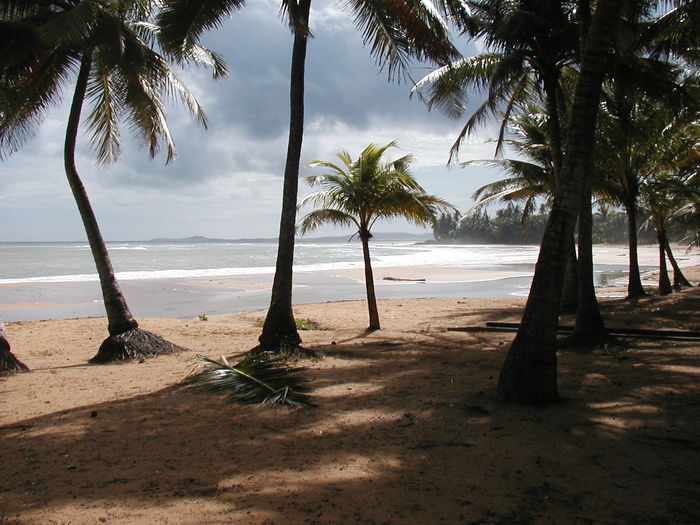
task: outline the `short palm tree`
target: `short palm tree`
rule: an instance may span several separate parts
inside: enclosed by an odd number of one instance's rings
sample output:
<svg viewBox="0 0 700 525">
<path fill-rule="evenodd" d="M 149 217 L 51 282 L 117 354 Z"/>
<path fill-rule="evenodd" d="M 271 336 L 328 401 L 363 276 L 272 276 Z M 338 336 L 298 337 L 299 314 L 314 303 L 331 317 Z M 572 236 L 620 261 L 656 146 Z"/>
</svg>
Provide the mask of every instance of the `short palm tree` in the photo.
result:
<svg viewBox="0 0 700 525">
<path fill-rule="evenodd" d="M 378 330 L 380 327 L 368 241 L 372 238 L 371 230 L 377 220 L 402 217 L 420 226 L 430 226 L 436 220 L 438 213 L 454 209 L 449 203 L 435 196 L 428 195 L 409 172 L 412 155 L 406 155 L 391 162 L 383 162 L 382 157 L 389 148 L 397 146 L 394 141 L 380 147 L 373 143 L 366 147 L 354 162 L 346 150 L 336 154 L 342 165 L 318 160 L 312 161 L 306 165 L 325 167 L 330 171 L 322 175 L 310 176 L 305 179 L 310 186 L 320 186 L 322 190 L 309 195 L 302 200 L 300 207 L 310 204 L 318 208 L 301 218 L 299 228 L 302 235 L 325 223 L 355 227 L 363 249 L 365 277 L 369 315 L 369 330 Z"/>
<path fill-rule="evenodd" d="M 157 29 L 151 22 L 156 3 L 151 0 L 70 0 L 59 2 L 1 0 L 0 5 L 0 48 L 17 50 L 0 56 L 0 156 L 9 154 L 21 147 L 44 118 L 49 108 L 57 103 L 65 86 L 72 77 L 76 79 L 65 138 L 64 157 L 65 172 L 83 222 L 99 276 L 108 322 L 109 337 L 103 342 L 93 362 L 139 358 L 176 350 L 175 346 L 159 337 L 139 329 L 123 297 L 86 191 L 75 166 L 75 151 L 82 110 L 87 101 L 92 105 L 87 121 L 93 147 L 101 165 L 115 161 L 121 152 L 120 121 L 127 120 L 136 134 L 148 147 L 153 157 L 162 145 L 166 145 L 168 161 L 174 157 L 175 149 L 164 114 L 164 97 L 173 95 L 184 103 L 201 124 L 205 123 L 204 115 L 197 101 L 175 75 L 165 60 L 153 47 L 156 41 Z M 214 66 L 217 73 L 223 73 L 223 67 L 213 54 L 198 46 L 192 53 L 193 59 Z"/>
</svg>

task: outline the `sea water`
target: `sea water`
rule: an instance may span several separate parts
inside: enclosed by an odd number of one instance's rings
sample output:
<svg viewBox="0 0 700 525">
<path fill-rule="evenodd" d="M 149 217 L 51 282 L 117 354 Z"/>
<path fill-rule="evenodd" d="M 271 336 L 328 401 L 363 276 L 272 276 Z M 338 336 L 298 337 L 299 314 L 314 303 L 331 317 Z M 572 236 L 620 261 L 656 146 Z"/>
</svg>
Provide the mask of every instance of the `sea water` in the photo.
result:
<svg viewBox="0 0 700 525">
<path fill-rule="evenodd" d="M 109 242 L 107 246 L 118 281 L 133 314 L 139 317 L 167 317 L 190 318 L 202 314 L 212 315 L 240 311 L 263 309 L 268 306 L 277 250 L 276 242 L 211 241 L 207 242 Z M 399 240 L 375 240 L 370 244 L 378 299 L 397 299 L 431 297 L 456 297 L 489 298 L 527 296 L 539 248 L 528 245 L 438 245 Z M 98 277 L 89 247 L 86 242 L 45 242 L 41 243 L 0 243 L 0 317 L 7 321 L 98 316 L 105 315 Z M 362 300 L 366 298 L 364 283 L 341 271 L 363 268 L 362 250 L 359 241 L 347 242 L 301 239 L 295 247 L 293 302 L 298 304 L 348 300 Z M 390 267 L 429 267 L 462 269 L 467 270 L 457 281 L 400 282 L 383 280 L 381 269 Z M 595 285 L 623 285 L 626 277 L 625 267 L 620 265 L 596 265 Z M 471 278 L 468 270 L 488 270 L 488 275 L 476 271 Z"/>
<path fill-rule="evenodd" d="M 118 280 L 139 280 L 273 274 L 277 249 L 275 242 L 111 242 L 107 246 Z M 507 269 L 509 265 L 534 264 L 538 251 L 538 246 L 460 245 L 419 244 L 414 241 L 384 241 L 370 243 L 374 268 L 389 267 L 433 266 L 468 268 L 492 270 Z M 98 281 L 94 262 L 87 242 L 48 242 L 44 243 L 0 243 L 0 284 L 6 284 Z M 363 268 L 362 247 L 358 242 L 325 242 L 301 241 L 296 244 L 294 272 L 304 272 Z"/>
</svg>

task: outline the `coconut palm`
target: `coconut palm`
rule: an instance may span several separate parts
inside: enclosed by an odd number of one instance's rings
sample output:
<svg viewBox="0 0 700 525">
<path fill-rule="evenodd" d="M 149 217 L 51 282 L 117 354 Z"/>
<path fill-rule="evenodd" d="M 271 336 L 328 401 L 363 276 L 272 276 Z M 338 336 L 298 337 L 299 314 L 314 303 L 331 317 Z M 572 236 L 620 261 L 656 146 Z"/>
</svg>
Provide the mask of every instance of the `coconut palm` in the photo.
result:
<svg viewBox="0 0 700 525">
<path fill-rule="evenodd" d="M 486 92 L 486 99 L 469 117 L 452 148 L 452 156 L 456 156 L 462 141 L 489 117 L 497 116 L 502 120 L 496 151 L 497 156 L 502 148 L 508 121 L 534 101 L 544 105 L 554 172 L 558 174 L 561 168 L 563 136 L 562 129 L 565 124 L 568 102 L 567 88 L 562 86 L 562 81 L 571 82 L 571 70 L 577 60 L 579 42 L 572 2 L 482 0 L 463 2 L 467 7 L 454 22 L 464 35 L 480 39 L 486 46 L 486 52 L 447 65 L 427 75 L 417 83 L 414 89 L 432 107 L 442 108 L 450 117 L 459 118 L 464 114 L 470 88 Z"/>
<path fill-rule="evenodd" d="M 463 166 L 477 164 L 493 166 L 502 169 L 507 175 L 504 179 L 480 187 L 474 193 L 475 204 L 472 209 L 476 210 L 493 202 L 500 201 L 504 202 L 523 201 L 523 228 L 528 217 L 536 208 L 537 200 L 544 199 L 550 207 L 557 182 L 548 135 L 547 117 L 541 109 L 534 105 L 529 105 L 526 113 L 511 118 L 509 126 L 511 136 L 504 141 L 520 158 L 516 159 L 485 159 L 463 162 Z M 572 235 L 567 253 L 567 274 L 562 295 L 562 308 L 573 312 L 578 306 L 578 280 L 579 275 L 575 249 L 576 242 Z"/>
<path fill-rule="evenodd" d="M 311 35 L 309 23 L 310 0 L 282 0 L 281 10 L 293 34 L 292 60 L 290 78 L 290 121 L 288 145 L 285 166 L 277 259 L 270 304 L 256 351 L 277 351 L 284 347 L 297 347 L 301 342 L 292 311 L 292 283 L 299 169 L 303 136 L 304 102 L 304 73 L 307 42 Z M 347 0 L 343 3 L 354 16 L 355 24 L 362 33 L 364 42 L 370 45 L 372 54 L 388 71 L 390 76 L 406 73 L 411 58 L 431 60 L 438 63 L 446 63 L 457 55 L 447 36 L 447 27 L 442 17 L 430 0 L 418 2 L 394 2 L 390 0 Z M 164 9 L 159 19 L 162 43 L 174 55 L 186 55 L 206 30 L 218 26 L 231 14 L 244 6 L 244 0 L 214 0 L 206 2 L 191 0 L 162 0 Z M 439 8 L 453 15 L 464 7 L 458 2 L 447 0 L 439 3 Z"/>
<path fill-rule="evenodd" d="M 564 279 L 566 246 L 575 226 L 592 152 L 605 64 L 611 40 L 615 33 L 621 6 L 617 0 L 599 0 L 585 39 L 585 45 L 567 137 L 563 166 L 552 205 L 552 209 L 543 238 L 533 280 L 520 327 L 506 357 L 499 377 L 498 396 L 502 401 L 535 404 L 550 403 L 558 400 L 556 342 L 559 313 L 559 301 Z"/>
<path fill-rule="evenodd" d="M 671 293 L 671 284 L 666 273 L 665 265 L 667 256 L 673 268 L 674 287 L 690 286 L 675 259 L 668 238 L 668 231 L 678 214 L 691 200 L 693 181 L 696 177 L 700 163 L 700 150 L 697 139 L 700 134 L 700 126 L 695 118 L 696 112 L 690 107 L 678 112 L 655 101 L 646 101 L 643 111 L 645 116 L 644 124 L 648 132 L 648 153 L 643 171 L 648 174 L 640 191 L 641 200 L 650 213 L 650 221 L 655 227 L 659 246 L 660 266 L 659 293 L 666 294 Z"/>
<path fill-rule="evenodd" d="M 174 96 L 181 100 L 200 123 L 205 124 L 205 117 L 199 105 L 154 47 L 157 32 L 152 20 L 155 3 L 147 0 L 68 0 L 63 2 L 27 1 L 22 3 L 4 0 L 0 4 L 1 41 L 3 49 L 17 48 L 17 53 L 2 54 L 0 65 L 0 154 L 6 155 L 22 146 L 45 116 L 49 108 L 57 103 L 70 79 L 75 78 L 65 138 L 64 163 L 66 175 L 84 225 L 99 277 L 108 321 L 109 336 L 102 344 L 93 362 L 145 357 L 176 350 L 176 346 L 153 334 L 140 330 L 127 305 L 116 279 L 107 250 L 75 162 L 75 151 L 82 111 L 86 104 L 91 105 L 87 125 L 99 165 L 116 161 L 121 151 L 120 121 L 127 120 L 135 133 L 147 146 L 152 157 L 165 145 L 168 162 L 175 156 L 175 149 L 165 117 L 164 98 Z M 223 73 L 223 64 L 204 48 L 196 48 L 191 55 L 199 61 L 214 66 L 217 73 Z"/>
<path fill-rule="evenodd" d="M 369 242 L 372 237 L 371 229 L 378 220 L 402 217 L 420 226 L 431 226 L 439 213 L 454 209 L 445 201 L 426 193 L 409 172 L 413 157 L 409 154 L 390 162 L 385 162 L 381 159 L 389 148 L 397 146 L 393 141 L 381 147 L 370 143 L 354 161 L 346 150 L 335 154 L 342 164 L 317 160 L 311 161 L 308 165 L 314 167 L 320 166 L 329 169 L 327 173 L 305 178 L 306 182 L 313 187 L 322 187 L 320 191 L 310 194 L 301 201 L 300 207 L 310 204 L 318 208 L 304 216 L 300 222 L 299 231 L 304 234 L 326 223 L 357 228 L 357 234 L 362 244 L 369 317 L 369 330 L 380 329 L 369 247 Z"/>
<path fill-rule="evenodd" d="M 509 124 L 510 137 L 503 140 L 519 158 L 511 159 L 480 159 L 463 162 L 460 166 L 485 165 L 497 168 L 506 174 L 505 178 L 485 185 L 477 189 L 472 196 L 475 201 L 472 210 L 477 210 L 495 202 L 523 202 L 523 222 L 537 209 L 537 199 L 551 200 L 556 184 L 550 149 L 545 127 L 546 116 L 534 106 L 529 106 L 529 112 L 513 118 Z"/>
</svg>

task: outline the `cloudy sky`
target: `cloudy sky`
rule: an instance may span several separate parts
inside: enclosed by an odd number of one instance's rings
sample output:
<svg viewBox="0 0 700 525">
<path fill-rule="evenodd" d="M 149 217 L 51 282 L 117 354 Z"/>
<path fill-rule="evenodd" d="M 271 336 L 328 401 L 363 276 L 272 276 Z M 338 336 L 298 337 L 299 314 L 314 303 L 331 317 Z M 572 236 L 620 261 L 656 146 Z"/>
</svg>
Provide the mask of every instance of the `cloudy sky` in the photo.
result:
<svg viewBox="0 0 700 525">
<path fill-rule="evenodd" d="M 182 74 L 199 99 L 208 115 L 208 131 L 194 125 L 186 111 L 176 107 L 169 111 L 169 120 L 179 157 L 167 167 L 163 155 L 152 160 L 140 145 L 127 141 L 123 158 L 115 165 L 98 169 L 83 133 L 76 161 L 106 239 L 113 241 L 201 235 L 218 238 L 273 237 L 277 235 L 288 127 L 289 66 L 292 36 L 278 14 L 278 2 L 260 0 L 249 5 L 218 30 L 207 35 L 206 44 L 225 55 L 232 71 L 228 78 L 213 82 L 205 71 L 190 71 Z M 440 112 L 431 112 L 415 97 L 409 98 L 410 84 L 389 83 L 385 72 L 379 71 L 353 26 L 352 19 L 331 0 L 315 0 L 310 20 L 314 37 L 308 46 L 306 80 L 306 120 L 302 163 L 315 159 L 332 160 L 336 151 L 347 149 L 354 158 L 370 142 L 383 144 L 396 139 L 400 148 L 391 154 L 397 157 L 411 152 L 415 156 L 414 175 L 428 192 L 445 198 L 462 211 L 470 207 L 473 189 L 498 178 L 498 174 L 483 168 L 447 168 L 448 151 L 463 123 L 449 120 Z M 50 113 L 36 136 L 21 150 L 0 164 L 2 183 L 0 190 L 0 241 L 83 240 L 85 235 L 63 171 L 62 150 L 69 93 L 65 95 L 66 103 Z M 462 146 L 460 160 L 493 157 L 493 145 L 476 136 Z M 403 222 L 378 225 L 377 231 L 421 231 Z M 417 80 L 430 69 L 416 68 L 411 75 Z M 301 176 L 316 173 L 312 168 L 303 167 Z M 300 195 L 310 192 L 302 181 Z M 465 43 L 463 52 L 468 53 L 474 48 Z M 339 233 L 328 229 L 318 234 Z"/>
</svg>

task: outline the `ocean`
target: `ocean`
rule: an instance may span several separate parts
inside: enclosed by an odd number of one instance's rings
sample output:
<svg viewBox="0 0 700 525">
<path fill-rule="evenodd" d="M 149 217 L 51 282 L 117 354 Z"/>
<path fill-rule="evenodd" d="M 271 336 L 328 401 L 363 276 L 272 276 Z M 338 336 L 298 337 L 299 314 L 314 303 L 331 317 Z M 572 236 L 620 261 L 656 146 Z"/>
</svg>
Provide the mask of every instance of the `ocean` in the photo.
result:
<svg viewBox="0 0 700 525">
<path fill-rule="evenodd" d="M 196 316 L 266 308 L 269 303 L 269 287 L 273 277 L 277 246 L 275 242 L 164 242 L 149 241 L 145 242 L 110 242 L 108 248 L 118 280 L 134 315 L 188 318 Z M 527 295 L 539 247 L 528 245 L 444 245 L 382 240 L 370 243 L 378 298 L 451 297 L 503 297 Z M 98 280 L 89 247 L 86 242 L 34 242 L 30 243 L 0 243 L 0 314 L 5 321 L 94 316 L 104 315 Z M 357 271 L 363 268 L 360 242 L 319 241 L 302 239 L 296 245 L 294 303 L 365 299 L 364 285 Z M 429 268 L 460 273 L 460 278 L 423 282 L 384 281 L 381 276 L 383 268 L 410 269 Z M 624 265 L 596 266 L 597 284 L 613 284 L 624 276 Z"/>
<path fill-rule="evenodd" d="M 273 274 L 277 247 L 274 242 L 114 242 L 107 245 L 118 280 L 136 280 Z M 48 242 L 44 243 L 0 243 L 0 284 L 14 284 L 38 282 L 77 282 L 98 280 L 89 246 L 83 242 Z M 377 268 L 388 267 L 433 266 L 475 268 L 499 268 L 504 265 L 521 264 L 534 264 L 538 251 L 538 246 L 461 245 L 420 244 L 413 241 L 385 241 L 371 243 L 373 266 Z M 295 272 L 326 271 L 363 268 L 360 242 L 317 242 L 301 240 L 297 244 L 295 250 Z"/>
</svg>

